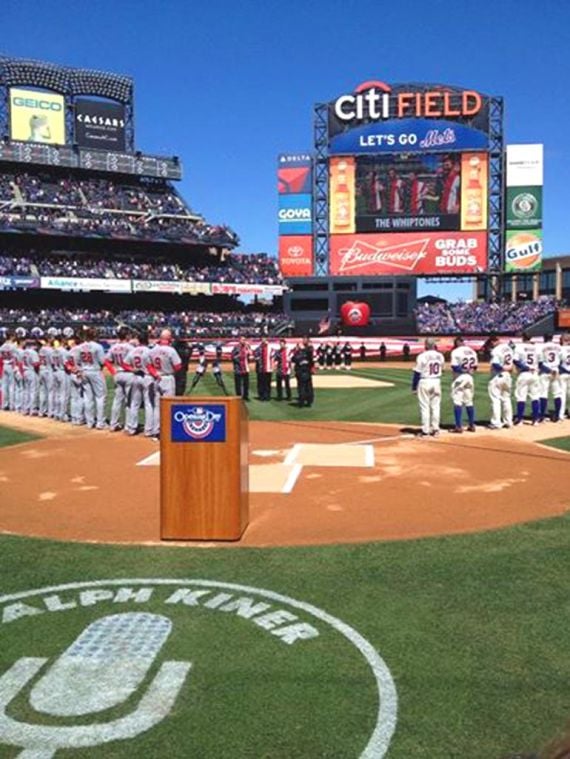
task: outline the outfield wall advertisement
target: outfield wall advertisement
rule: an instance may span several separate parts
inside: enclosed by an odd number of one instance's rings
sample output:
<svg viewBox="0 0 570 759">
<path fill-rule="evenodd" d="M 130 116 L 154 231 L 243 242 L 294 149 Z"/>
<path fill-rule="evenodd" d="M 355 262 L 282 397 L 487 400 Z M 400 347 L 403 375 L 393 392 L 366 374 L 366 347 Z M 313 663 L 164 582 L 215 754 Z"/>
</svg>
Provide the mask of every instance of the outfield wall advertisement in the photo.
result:
<svg viewBox="0 0 570 759">
<path fill-rule="evenodd" d="M 277 172 L 278 186 L 278 211 L 279 257 L 280 270 L 283 276 L 308 276 L 313 274 L 313 159 L 308 153 L 288 153 L 279 155 Z"/>
<path fill-rule="evenodd" d="M 126 148 L 125 131 L 126 117 L 124 104 L 81 98 L 75 101 L 75 140 L 80 147 L 91 148 L 124 152 Z"/>
<path fill-rule="evenodd" d="M 505 200 L 506 212 L 505 269 L 508 273 L 523 273 L 539 271 L 542 266 L 543 245 L 542 238 L 543 176 L 543 145 L 539 144 L 507 145 L 506 158 L 506 196 Z"/>
<path fill-rule="evenodd" d="M 65 101 L 62 95 L 52 92 L 37 90 L 16 88 L 12 87 L 9 91 L 10 107 L 10 136 L 12 140 L 57 145 L 64 145 L 66 141 L 65 122 Z"/>
<path fill-rule="evenodd" d="M 408 233 L 336 235 L 330 236 L 330 270 L 332 275 L 353 276 L 378 276 L 442 274 L 474 274 L 484 272 L 487 266 L 487 236 L 485 232 L 464 233 L 460 232 L 434 233 Z"/>
</svg>

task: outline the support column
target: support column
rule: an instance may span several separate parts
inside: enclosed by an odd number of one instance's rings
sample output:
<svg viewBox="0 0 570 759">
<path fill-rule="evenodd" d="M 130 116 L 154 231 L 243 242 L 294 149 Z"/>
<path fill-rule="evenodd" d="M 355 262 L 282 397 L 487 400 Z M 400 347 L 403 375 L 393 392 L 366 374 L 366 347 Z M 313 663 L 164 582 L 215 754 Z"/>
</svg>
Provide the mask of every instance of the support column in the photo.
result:
<svg viewBox="0 0 570 759">
<path fill-rule="evenodd" d="M 532 287 L 532 297 L 534 301 L 538 300 L 539 296 L 539 283 L 540 273 L 537 272 L 533 274 Z"/>
<path fill-rule="evenodd" d="M 518 289 L 518 278 L 516 274 L 511 277 L 511 301 L 514 303 L 518 302 L 517 301 Z"/>
</svg>

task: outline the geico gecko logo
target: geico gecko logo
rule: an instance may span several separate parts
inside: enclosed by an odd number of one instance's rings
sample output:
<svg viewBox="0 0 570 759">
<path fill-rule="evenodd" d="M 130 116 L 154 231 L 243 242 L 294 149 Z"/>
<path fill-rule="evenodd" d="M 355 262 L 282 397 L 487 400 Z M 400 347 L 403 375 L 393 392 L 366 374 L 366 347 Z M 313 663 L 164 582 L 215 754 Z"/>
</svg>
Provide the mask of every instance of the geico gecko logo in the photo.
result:
<svg viewBox="0 0 570 759">
<path fill-rule="evenodd" d="M 348 755 L 368 759 L 385 757 L 396 725 L 397 695 L 389 669 L 374 647 L 349 625 L 311 604 L 271 591 L 243 585 L 199 579 L 142 579 L 77 582 L 0 596 L 0 745 L 20 749 L 20 756 L 53 757 L 59 750 L 68 750 L 70 756 L 85 756 L 87 749 L 111 743 L 121 756 L 161 756 L 166 735 L 173 749 L 183 746 L 187 756 L 220 756 L 220 745 L 234 745 L 236 755 L 269 756 L 276 745 L 292 756 L 299 748 L 299 725 L 306 725 L 303 745 L 318 745 L 321 755 L 334 755 L 340 742 L 359 732 L 360 738 Z M 311 672 L 328 672 L 318 695 L 321 720 L 307 720 L 307 705 L 293 693 Z M 247 732 L 248 714 L 258 727 Z"/>
</svg>

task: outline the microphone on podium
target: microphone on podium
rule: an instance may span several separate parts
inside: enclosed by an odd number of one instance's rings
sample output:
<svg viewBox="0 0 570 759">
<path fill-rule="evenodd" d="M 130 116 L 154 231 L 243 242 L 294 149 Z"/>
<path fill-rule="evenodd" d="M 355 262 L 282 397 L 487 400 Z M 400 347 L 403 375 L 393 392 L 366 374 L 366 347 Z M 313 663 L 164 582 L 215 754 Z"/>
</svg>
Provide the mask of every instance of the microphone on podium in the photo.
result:
<svg viewBox="0 0 570 759">
<path fill-rule="evenodd" d="M 59 657 L 31 689 L 29 702 L 37 712 L 60 718 L 86 716 L 104 711 L 126 702 L 141 686 L 171 632 L 173 622 L 165 616 L 150 613 L 132 612 L 106 616 L 91 623 Z M 22 722 L 7 715 L 9 704 L 40 671 L 48 659 L 25 657 L 18 660 L 0 679 L 0 743 L 21 747 L 20 759 L 50 759 L 58 749 L 89 747 L 117 740 L 132 738 L 156 725 L 169 714 L 191 668 L 191 662 L 166 661 L 162 664 L 134 710 L 124 717 L 84 725 L 58 726 Z"/>
</svg>

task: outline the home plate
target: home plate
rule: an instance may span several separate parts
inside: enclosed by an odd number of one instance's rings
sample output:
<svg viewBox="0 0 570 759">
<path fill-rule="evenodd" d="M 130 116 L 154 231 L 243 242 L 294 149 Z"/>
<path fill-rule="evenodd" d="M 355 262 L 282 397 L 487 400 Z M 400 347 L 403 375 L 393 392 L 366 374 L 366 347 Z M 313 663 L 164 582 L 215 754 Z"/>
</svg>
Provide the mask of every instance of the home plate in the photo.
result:
<svg viewBox="0 0 570 759">
<path fill-rule="evenodd" d="M 374 447 L 370 445 L 340 444 L 296 444 L 290 451 L 285 460 L 285 464 L 299 464 L 303 466 L 324 467 L 365 467 L 369 468 L 374 466 Z"/>
<path fill-rule="evenodd" d="M 292 490 L 301 472 L 302 468 L 300 464 L 289 465 L 282 463 L 255 465 L 249 465 L 249 493 L 290 493 Z"/>
</svg>

